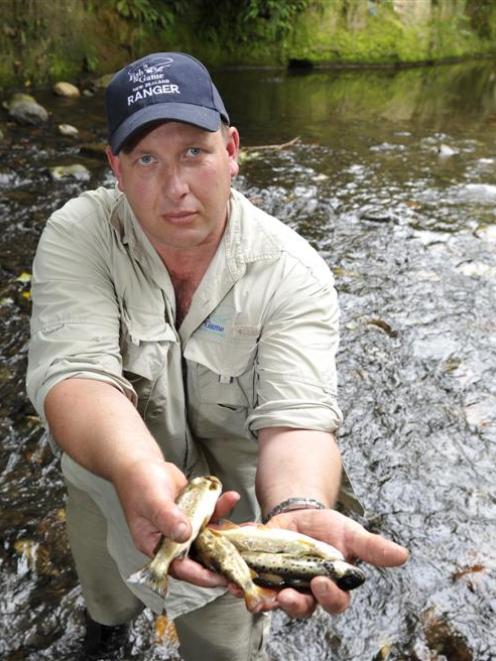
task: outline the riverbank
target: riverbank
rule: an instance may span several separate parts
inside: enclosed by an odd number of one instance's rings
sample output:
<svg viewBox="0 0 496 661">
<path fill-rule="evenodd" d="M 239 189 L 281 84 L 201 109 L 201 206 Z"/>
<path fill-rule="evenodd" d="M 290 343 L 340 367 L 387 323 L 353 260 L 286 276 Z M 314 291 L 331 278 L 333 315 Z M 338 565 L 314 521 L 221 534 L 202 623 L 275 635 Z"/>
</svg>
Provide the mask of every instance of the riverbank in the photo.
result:
<svg viewBox="0 0 496 661">
<path fill-rule="evenodd" d="M 33 0 L 2 0 L 3 28 L 0 33 L 0 88 L 29 88 L 63 79 L 79 82 L 114 71 L 130 60 L 156 50 L 182 50 L 192 53 L 212 67 L 281 67 L 406 66 L 454 61 L 496 54 L 496 7 L 473 0 L 341 0 L 292 0 L 284 3 L 247 1 L 235 10 L 224 3 L 199 2 L 195 0 L 180 3 L 169 0 L 109 0 L 103 3 L 77 0 L 54 0 L 47 4 Z"/>
</svg>

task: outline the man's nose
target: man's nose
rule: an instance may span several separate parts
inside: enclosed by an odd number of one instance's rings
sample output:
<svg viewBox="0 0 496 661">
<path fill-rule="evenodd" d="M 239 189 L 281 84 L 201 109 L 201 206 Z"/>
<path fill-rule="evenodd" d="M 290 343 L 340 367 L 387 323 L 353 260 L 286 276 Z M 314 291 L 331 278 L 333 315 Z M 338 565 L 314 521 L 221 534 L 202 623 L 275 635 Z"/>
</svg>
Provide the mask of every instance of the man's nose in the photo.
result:
<svg viewBox="0 0 496 661">
<path fill-rule="evenodd" d="M 167 197 L 175 200 L 181 198 L 189 192 L 189 186 L 185 177 L 179 168 L 168 171 L 164 176 L 163 189 Z"/>
</svg>

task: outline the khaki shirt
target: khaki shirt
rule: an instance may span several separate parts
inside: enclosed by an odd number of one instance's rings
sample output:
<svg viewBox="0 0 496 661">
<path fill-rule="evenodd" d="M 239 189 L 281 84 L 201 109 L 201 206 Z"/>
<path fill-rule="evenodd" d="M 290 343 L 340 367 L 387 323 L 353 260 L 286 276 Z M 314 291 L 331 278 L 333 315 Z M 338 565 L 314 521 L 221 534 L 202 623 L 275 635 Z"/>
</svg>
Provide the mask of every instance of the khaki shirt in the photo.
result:
<svg viewBox="0 0 496 661">
<path fill-rule="evenodd" d="M 167 459 L 177 464 L 187 475 L 211 472 L 219 476 L 225 489 L 235 489 L 243 495 L 231 518 L 239 521 L 256 519 L 259 514 L 254 492 L 258 429 L 279 426 L 335 432 L 342 418 L 336 400 L 335 354 L 338 343 L 338 306 L 331 272 L 315 250 L 290 228 L 252 205 L 241 193 L 232 190 L 227 227 L 214 257 L 194 296 L 189 310 L 178 330 L 175 326 L 175 295 L 168 272 L 134 216 L 125 196 L 118 191 L 100 188 L 72 200 L 51 216 L 41 237 L 33 268 L 33 307 L 27 383 L 28 394 L 43 419 L 45 394 L 57 383 L 69 377 L 96 379 L 115 385 L 134 403 Z M 109 546 L 124 577 L 139 567 L 146 558 L 134 548 L 111 483 L 91 474 L 64 454 L 62 465 L 66 478 L 91 494 L 109 519 Z M 160 610 L 157 604 L 139 594 L 147 604 Z"/>
</svg>

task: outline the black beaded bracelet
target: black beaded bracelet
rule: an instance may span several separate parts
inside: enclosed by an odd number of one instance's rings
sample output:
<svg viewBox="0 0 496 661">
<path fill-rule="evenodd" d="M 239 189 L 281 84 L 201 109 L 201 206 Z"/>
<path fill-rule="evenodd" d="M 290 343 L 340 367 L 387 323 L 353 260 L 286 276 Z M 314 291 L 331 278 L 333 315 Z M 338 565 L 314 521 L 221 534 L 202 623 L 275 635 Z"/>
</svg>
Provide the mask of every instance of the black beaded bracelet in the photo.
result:
<svg viewBox="0 0 496 661">
<path fill-rule="evenodd" d="M 271 509 L 267 515 L 263 519 L 263 524 L 267 523 L 270 519 L 279 514 L 304 509 L 315 509 L 319 510 L 326 509 L 326 506 L 321 502 L 312 498 L 296 497 L 292 497 L 280 503 Z"/>
</svg>

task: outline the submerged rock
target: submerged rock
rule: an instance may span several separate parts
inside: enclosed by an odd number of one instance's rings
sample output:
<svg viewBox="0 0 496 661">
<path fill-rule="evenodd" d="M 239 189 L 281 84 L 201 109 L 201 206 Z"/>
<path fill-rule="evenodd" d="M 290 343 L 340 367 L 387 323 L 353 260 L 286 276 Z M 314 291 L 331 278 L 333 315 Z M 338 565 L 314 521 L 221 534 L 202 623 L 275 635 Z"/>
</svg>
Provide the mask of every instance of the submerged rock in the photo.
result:
<svg viewBox="0 0 496 661">
<path fill-rule="evenodd" d="M 5 105 L 9 112 L 9 115 L 19 123 L 23 124 L 40 125 L 48 120 L 48 113 L 45 108 L 38 103 L 31 95 L 20 93 L 16 93 L 12 97 Z"/>
<path fill-rule="evenodd" d="M 73 178 L 79 181 L 87 181 L 90 179 L 91 175 L 90 171 L 82 164 L 73 164 L 71 165 L 67 165 L 55 166 L 50 168 L 50 175 L 54 181 L 58 181 L 69 178 Z"/>
<path fill-rule="evenodd" d="M 57 126 L 60 133 L 61 134 L 65 136 L 73 137 L 78 136 L 79 132 L 77 128 L 69 124 L 61 124 Z"/>
<path fill-rule="evenodd" d="M 80 90 L 74 85 L 70 83 L 62 81 L 58 81 L 53 87 L 53 91 L 56 95 L 75 98 L 80 96 Z"/>
<path fill-rule="evenodd" d="M 448 158 L 459 153 L 459 150 L 451 147 L 450 146 L 445 144 L 441 144 L 437 149 L 437 151 L 438 155 L 442 158 Z"/>
</svg>

